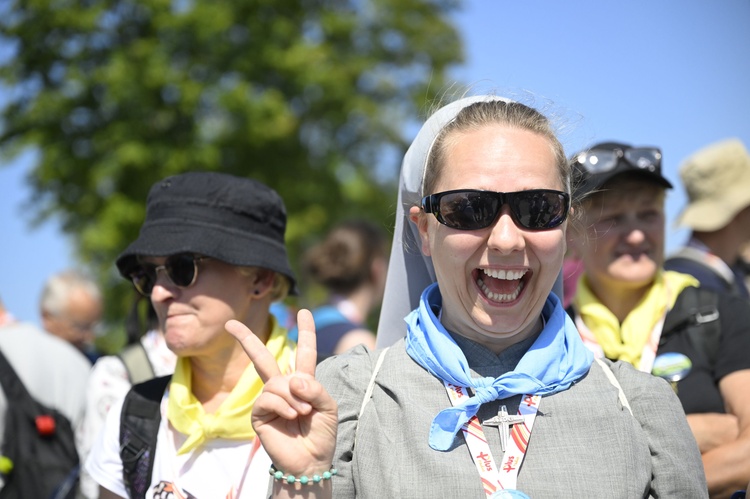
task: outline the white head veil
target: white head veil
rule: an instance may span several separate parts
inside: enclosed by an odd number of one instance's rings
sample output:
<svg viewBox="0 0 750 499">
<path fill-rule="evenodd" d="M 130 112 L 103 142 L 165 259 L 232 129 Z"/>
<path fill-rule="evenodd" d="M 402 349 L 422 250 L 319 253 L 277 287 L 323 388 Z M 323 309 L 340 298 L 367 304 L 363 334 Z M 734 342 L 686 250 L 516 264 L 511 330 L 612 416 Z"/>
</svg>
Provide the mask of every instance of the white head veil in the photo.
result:
<svg viewBox="0 0 750 499">
<path fill-rule="evenodd" d="M 465 107 L 477 102 L 500 100 L 506 102 L 512 102 L 508 99 L 490 95 L 481 95 L 462 98 L 443 107 L 433 114 L 424 124 L 404 156 L 401 169 L 395 229 L 384 294 L 377 332 L 377 348 L 389 346 L 405 335 L 406 331 L 404 319 L 410 312 L 418 306 L 420 296 L 424 289 L 435 281 L 435 273 L 431 258 L 422 254 L 418 228 L 408 219 L 410 207 L 420 203 L 422 195 L 422 186 L 427 160 L 433 144 L 439 133 Z M 560 274 L 554 290 L 558 296 L 562 296 L 562 279 Z"/>
</svg>

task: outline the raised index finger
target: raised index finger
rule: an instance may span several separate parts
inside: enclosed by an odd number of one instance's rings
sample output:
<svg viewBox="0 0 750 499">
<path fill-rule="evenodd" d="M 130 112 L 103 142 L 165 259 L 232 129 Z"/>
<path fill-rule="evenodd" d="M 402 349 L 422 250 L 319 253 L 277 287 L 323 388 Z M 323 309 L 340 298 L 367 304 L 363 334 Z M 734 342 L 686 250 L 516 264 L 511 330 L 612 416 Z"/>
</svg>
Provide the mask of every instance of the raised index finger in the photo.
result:
<svg viewBox="0 0 750 499">
<path fill-rule="evenodd" d="M 298 337 L 296 360 L 296 372 L 300 372 L 308 374 L 314 377 L 317 360 L 316 331 L 312 313 L 306 309 L 300 309 L 297 315 Z"/>
<path fill-rule="evenodd" d="M 244 324 L 236 320 L 230 320 L 225 325 L 225 329 L 238 340 L 248 356 L 253 363 L 256 371 L 265 384 L 271 377 L 280 375 L 281 373 L 275 358 L 270 352 L 262 341 Z"/>
</svg>

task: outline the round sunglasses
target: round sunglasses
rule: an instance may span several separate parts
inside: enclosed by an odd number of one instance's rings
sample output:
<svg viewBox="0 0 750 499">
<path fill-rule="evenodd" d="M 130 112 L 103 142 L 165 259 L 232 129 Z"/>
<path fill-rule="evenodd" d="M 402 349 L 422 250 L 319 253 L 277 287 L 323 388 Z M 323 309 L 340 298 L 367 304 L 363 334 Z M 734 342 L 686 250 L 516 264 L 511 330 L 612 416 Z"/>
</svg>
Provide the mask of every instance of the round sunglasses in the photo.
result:
<svg viewBox="0 0 750 499">
<path fill-rule="evenodd" d="M 169 280 L 175 285 L 182 288 L 188 287 L 194 284 L 197 279 L 198 273 L 198 262 L 211 258 L 204 256 L 200 256 L 189 253 L 180 253 L 168 257 L 165 261 L 163 265 L 157 265 L 150 263 L 141 263 L 128 274 L 138 292 L 147 297 L 151 295 L 153 288 L 156 283 L 159 271 L 164 270 Z"/>
<path fill-rule="evenodd" d="M 570 201 L 569 194 L 561 191 L 544 189 L 528 190 L 508 193 L 468 189 L 441 192 L 427 196 L 422 199 L 422 209 L 427 213 L 433 213 L 440 223 L 456 230 L 476 230 L 488 227 L 495 221 L 503 205 L 508 204 L 514 222 L 521 228 L 537 231 L 550 230 L 562 224 L 568 216 Z"/>
</svg>

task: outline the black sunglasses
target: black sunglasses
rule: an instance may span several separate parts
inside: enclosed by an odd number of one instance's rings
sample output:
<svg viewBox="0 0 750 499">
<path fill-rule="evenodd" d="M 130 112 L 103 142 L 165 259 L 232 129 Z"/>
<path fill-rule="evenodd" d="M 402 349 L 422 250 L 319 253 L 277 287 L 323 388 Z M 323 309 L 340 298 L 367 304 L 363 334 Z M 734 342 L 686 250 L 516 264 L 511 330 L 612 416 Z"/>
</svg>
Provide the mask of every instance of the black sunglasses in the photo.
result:
<svg viewBox="0 0 750 499">
<path fill-rule="evenodd" d="M 198 262 L 211 257 L 199 256 L 189 253 L 180 253 L 168 257 L 162 266 L 149 263 L 141 263 L 132 270 L 129 275 L 136 289 L 144 296 L 149 297 L 157 280 L 157 275 L 160 270 L 164 270 L 167 276 L 172 283 L 179 287 L 185 288 L 194 284 L 197 278 L 198 272 Z"/>
<path fill-rule="evenodd" d="M 476 230 L 488 227 L 495 221 L 503 205 L 508 203 L 515 223 L 520 227 L 531 230 L 550 230 L 560 225 L 567 219 L 571 197 L 567 193 L 555 190 L 539 189 L 505 193 L 470 189 L 462 189 L 442 192 L 426 196 L 422 199 L 422 209 L 427 213 L 433 213 L 439 222 L 453 229 L 462 230 Z"/>
<path fill-rule="evenodd" d="M 606 172 L 613 170 L 621 159 L 625 160 L 629 164 L 638 169 L 653 171 L 660 171 L 662 155 L 660 149 L 651 147 L 639 147 L 637 148 L 593 149 L 581 153 L 576 157 L 576 161 L 582 165 L 589 173 L 594 174 Z"/>
</svg>

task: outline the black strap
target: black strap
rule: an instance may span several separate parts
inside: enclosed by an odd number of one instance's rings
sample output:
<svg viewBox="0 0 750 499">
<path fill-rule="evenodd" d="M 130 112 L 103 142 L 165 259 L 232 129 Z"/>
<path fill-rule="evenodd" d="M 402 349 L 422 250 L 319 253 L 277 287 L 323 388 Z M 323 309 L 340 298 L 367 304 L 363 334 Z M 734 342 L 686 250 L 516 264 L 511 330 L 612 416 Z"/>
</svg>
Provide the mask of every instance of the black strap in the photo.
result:
<svg viewBox="0 0 750 499">
<path fill-rule="evenodd" d="M 708 270 L 719 277 L 726 291 L 734 294 L 741 295 L 741 284 L 737 282 L 736 276 L 729 268 L 718 264 L 714 264 L 712 260 L 705 260 L 703 252 L 691 247 L 685 247 L 680 250 L 668 258 L 665 263 L 672 263 L 678 266 L 687 262 L 688 266 L 692 263 L 697 264 L 703 268 Z"/>
<path fill-rule="evenodd" d="M 133 386 L 129 391 L 124 400 L 121 414 L 120 429 L 120 454 L 123 465 L 123 476 L 125 485 L 130 498 L 144 498 L 151 481 L 157 440 L 161 417 L 160 406 L 163 395 L 171 379 L 170 375 L 149 380 Z"/>
<path fill-rule="evenodd" d="M 129 379 L 132 385 L 138 384 L 148 380 L 154 378 L 155 372 L 146 352 L 145 348 L 141 342 L 137 342 L 127 346 L 117 355 L 126 367 Z"/>
<path fill-rule="evenodd" d="M 721 329 L 718 307 L 719 296 L 717 292 L 704 288 L 690 286 L 684 289 L 678 297 L 672 310 L 667 314 L 663 330 L 666 334 L 662 336 L 662 344 L 670 334 L 679 330 L 687 329 L 687 333 L 697 352 L 705 354 L 709 365 L 714 368 L 718 354 Z"/>
<path fill-rule="evenodd" d="M 32 420 L 43 413 L 39 410 L 40 406 L 35 401 L 8 361 L 0 349 L 0 384 L 2 384 L 3 390 L 9 404 L 15 404 L 23 408 L 24 413 Z"/>
</svg>

